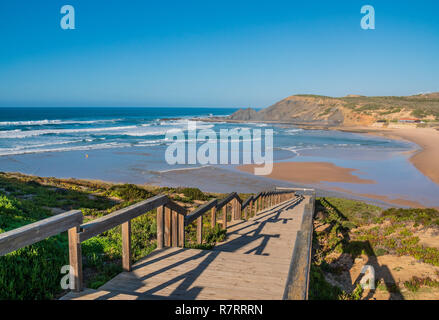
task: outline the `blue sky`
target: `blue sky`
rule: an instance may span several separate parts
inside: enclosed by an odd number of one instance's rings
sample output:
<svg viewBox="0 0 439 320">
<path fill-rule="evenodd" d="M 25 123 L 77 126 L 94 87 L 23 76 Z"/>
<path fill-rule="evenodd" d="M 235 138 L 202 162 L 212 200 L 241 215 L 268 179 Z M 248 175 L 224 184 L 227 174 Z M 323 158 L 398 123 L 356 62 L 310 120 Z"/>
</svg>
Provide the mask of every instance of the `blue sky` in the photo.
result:
<svg viewBox="0 0 439 320">
<path fill-rule="evenodd" d="M 265 107 L 287 96 L 298 93 L 308 93 L 338 96 L 349 94 L 380 95 L 406 95 L 439 90 L 439 1 L 350 0 L 316 1 L 215 1 L 81 0 L 50 0 L 28 1 L 0 1 L 0 106 L 190 106 L 225 107 Z M 66 4 L 74 5 L 76 13 L 76 30 L 61 30 L 60 25 L 60 8 Z M 373 5 L 376 11 L 376 30 L 360 29 L 361 6 Z"/>
</svg>

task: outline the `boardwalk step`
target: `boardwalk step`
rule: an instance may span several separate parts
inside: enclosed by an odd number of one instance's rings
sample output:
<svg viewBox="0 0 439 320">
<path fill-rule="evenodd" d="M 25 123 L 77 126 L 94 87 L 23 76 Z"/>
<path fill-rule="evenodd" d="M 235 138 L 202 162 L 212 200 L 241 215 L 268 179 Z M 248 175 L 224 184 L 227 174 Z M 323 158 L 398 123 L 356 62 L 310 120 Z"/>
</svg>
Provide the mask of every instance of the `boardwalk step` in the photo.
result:
<svg viewBox="0 0 439 320">
<path fill-rule="evenodd" d="M 143 299 L 242 299 L 259 300 L 282 299 L 284 294 L 287 282 L 297 235 L 301 227 L 305 200 L 293 206 L 285 204 L 280 205 L 246 221 L 236 221 L 233 225 L 229 225 L 227 238 L 224 242 L 217 244 L 213 250 L 205 250 L 174 248 L 160 249 L 134 264 L 131 272 L 123 272 L 105 284 L 97 290 L 88 289 L 80 293 L 69 293 L 62 299 L 122 299 L 126 300 Z"/>
</svg>

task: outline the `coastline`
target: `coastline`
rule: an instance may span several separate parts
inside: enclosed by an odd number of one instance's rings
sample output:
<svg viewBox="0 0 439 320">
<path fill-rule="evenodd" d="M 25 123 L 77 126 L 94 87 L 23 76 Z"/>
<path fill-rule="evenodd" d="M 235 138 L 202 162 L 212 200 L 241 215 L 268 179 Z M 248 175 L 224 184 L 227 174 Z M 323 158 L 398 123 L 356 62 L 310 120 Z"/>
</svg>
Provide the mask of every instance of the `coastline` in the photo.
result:
<svg viewBox="0 0 439 320">
<path fill-rule="evenodd" d="M 367 127 L 343 127 L 335 129 L 340 131 L 365 134 L 389 138 L 389 139 L 400 140 L 411 142 L 419 146 L 419 150 L 414 150 L 409 160 L 421 173 L 435 183 L 439 185 L 439 166 L 438 162 L 439 156 L 439 131 L 433 128 L 390 128 L 392 129 Z"/>
<path fill-rule="evenodd" d="M 349 198 L 354 195 L 359 197 L 378 200 L 386 203 L 417 207 L 426 206 L 438 206 L 437 198 L 439 175 L 436 171 L 438 167 L 435 162 L 439 155 L 431 150 L 438 151 L 439 131 L 432 129 L 415 128 L 391 129 L 374 127 L 320 126 L 279 121 L 251 121 L 259 127 L 258 123 L 281 125 L 282 129 L 300 128 L 306 131 L 325 130 L 338 139 L 338 134 L 334 131 L 354 133 L 351 151 L 339 153 L 333 151 L 324 155 L 308 150 L 299 153 L 304 157 L 289 161 L 290 157 L 280 158 L 276 160 L 274 173 L 266 178 L 254 177 L 252 167 L 245 169 L 239 167 L 229 168 L 212 167 L 180 168 L 169 168 L 156 165 L 161 159 L 154 157 L 155 152 L 145 152 L 142 145 L 132 147 L 128 150 L 123 147 L 90 151 L 84 156 L 84 151 L 73 151 L 66 153 L 20 155 L 8 157 L 3 163 L 14 161 L 19 164 L 4 166 L 4 172 L 19 172 L 41 176 L 72 177 L 80 179 L 110 181 L 117 183 L 132 183 L 142 185 L 198 187 L 206 192 L 225 192 L 232 187 L 243 192 L 256 192 L 277 186 L 291 187 L 291 185 L 316 186 L 325 192 L 342 194 Z M 388 158 L 383 157 L 377 153 L 359 152 L 355 155 L 355 145 L 368 135 L 382 136 L 388 139 L 410 141 L 409 148 L 405 147 L 395 153 L 388 153 Z M 205 122 L 248 123 L 244 121 L 229 121 L 224 118 L 193 119 Z M 67 175 L 64 168 L 57 163 L 68 163 L 70 169 Z M 287 134 L 283 139 L 288 144 L 291 135 Z M 414 183 L 409 186 L 404 186 L 412 177 Z M 328 135 L 323 131 L 318 133 L 318 137 Z M 392 159 L 395 154 L 396 159 L 386 163 L 386 159 Z M 417 186 L 415 181 L 421 181 Z"/>
<path fill-rule="evenodd" d="M 421 173 L 435 183 L 439 185 L 439 164 L 436 163 L 439 158 L 439 128 L 417 128 L 413 127 L 391 128 L 364 126 L 357 126 L 353 127 L 347 126 L 324 126 L 302 123 L 294 123 L 282 121 L 251 121 L 255 123 L 261 123 L 287 125 L 294 126 L 306 130 L 329 130 L 377 136 L 395 140 L 410 142 L 416 144 L 420 149 L 411 151 L 412 154 L 409 160 Z M 222 119 L 223 122 L 238 123 L 244 123 L 246 121 Z M 209 119 L 197 119 L 208 122 L 215 120 Z M 219 118 L 214 119 L 219 121 Z"/>
<path fill-rule="evenodd" d="M 295 126 L 305 130 L 324 130 L 345 132 L 382 137 L 393 140 L 405 141 L 417 145 L 411 150 L 406 152 L 409 156 L 408 160 L 418 172 L 435 184 L 439 186 L 439 165 L 437 159 L 439 159 L 439 130 L 435 128 L 420 128 L 405 126 L 398 128 L 385 128 L 365 126 L 363 127 L 338 126 L 338 127 L 308 125 L 289 123 L 289 125 Z M 315 163 L 309 162 L 293 162 L 291 163 L 275 163 L 273 173 L 267 177 L 272 179 L 294 183 L 313 184 L 319 184 L 322 182 L 334 182 L 363 184 L 374 183 L 374 181 L 365 181 L 362 179 L 353 178 L 352 172 L 356 172 L 357 168 L 338 167 L 328 162 L 322 163 L 317 168 Z M 365 197 L 371 199 L 380 200 L 390 204 L 409 207 L 426 208 L 420 202 L 397 197 L 393 198 L 379 194 L 353 192 L 342 188 L 335 188 L 332 190 L 347 194 Z M 239 171 L 248 173 L 252 171 L 255 166 L 249 165 L 236 167 Z M 286 124 L 283 122 L 274 122 L 270 121 L 271 124 Z"/>
</svg>

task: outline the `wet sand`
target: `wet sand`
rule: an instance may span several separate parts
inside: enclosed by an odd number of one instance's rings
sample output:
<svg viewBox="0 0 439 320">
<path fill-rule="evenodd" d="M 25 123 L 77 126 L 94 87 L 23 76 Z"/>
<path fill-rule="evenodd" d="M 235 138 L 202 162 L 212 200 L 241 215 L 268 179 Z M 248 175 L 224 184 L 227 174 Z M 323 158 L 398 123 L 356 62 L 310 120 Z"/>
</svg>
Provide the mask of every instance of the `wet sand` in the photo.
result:
<svg viewBox="0 0 439 320">
<path fill-rule="evenodd" d="M 421 172 L 437 184 L 439 184 L 439 131 L 435 129 L 425 128 L 414 128 L 410 129 L 390 129 L 388 133 L 387 131 L 380 133 L 384 136 L 391 138 L 399 138 L 413 142 L 420 146 L 422 149 L 417 152 L 410 158 L 410 162 Z"/>
<path fill-rule="evenodd" d="M 393 139 L 403 140 L 412 142 L 418 145 L 420 149 L 414 152 L 409 161 L 422 173 L 438 185 L 439 183 L 439 131 L 432 128 L 397 128 L 391 129 L 366 127 L 364 128 L 343 128 L 340 130 L 351 132 L 368 134 Z"/>
<path fill-rule="evenodd" d="M 311 184 L 323 182 L 339 182 L 363 184 L 374 184 L 376 181 L 359 178 L 351 173 L 358 170 L 355 169 L 340 167 L 328 162 L 283 162 L 279 163 L 274 163 L 272 173 L 266 177 L 273 179 L 298 183 Z M 237 169 L 245 172 L 252 173 L 257 165 L 245 165 L 241 166 L 238 166 Z"/>
</svg>

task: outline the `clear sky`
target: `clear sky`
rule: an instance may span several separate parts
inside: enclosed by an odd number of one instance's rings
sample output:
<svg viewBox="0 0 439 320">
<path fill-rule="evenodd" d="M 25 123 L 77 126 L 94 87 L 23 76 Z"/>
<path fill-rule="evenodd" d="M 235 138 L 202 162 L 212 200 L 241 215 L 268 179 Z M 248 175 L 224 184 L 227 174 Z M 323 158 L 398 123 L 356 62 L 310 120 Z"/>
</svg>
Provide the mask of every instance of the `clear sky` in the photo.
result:
<svg viewBox="0 0 439 320">
<path fill-rule="evenodd" d="M 350 94 L 377 95 L 407 95 L 439 90 L 439 0 L 398 1 L 392 0 L 259 1 L 169 0 L 152 1 L 144 0 L 33 0 L 0 0 L 0 106 L 196 106 L 219 107 L 265 107 L 292 94 L 305 93 L 339 96 Z M 66 4 L 74 5 L 76 13 L 76 30 L 62 30 L 60 8 Z M 360 26 L 362 15 L 360 11 L 363 5 L 373 5 L 376 11 L 376 30 L 363 30 Z"/>
</svg>

